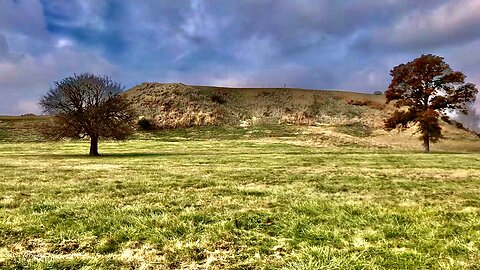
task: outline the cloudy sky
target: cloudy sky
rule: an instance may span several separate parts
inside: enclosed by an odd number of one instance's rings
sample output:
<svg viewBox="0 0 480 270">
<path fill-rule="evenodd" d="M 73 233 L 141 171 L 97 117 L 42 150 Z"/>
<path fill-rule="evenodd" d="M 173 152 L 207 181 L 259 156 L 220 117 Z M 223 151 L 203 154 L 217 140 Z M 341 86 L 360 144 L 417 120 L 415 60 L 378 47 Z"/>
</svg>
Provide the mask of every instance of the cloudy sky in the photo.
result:
<svg viewBox="0 0 480 270">
<path fill-rule="evenodd" d="M 56 81 L 74 73 L 90 72 L 101 75 L 108 75 L 128 88 L 145 81 L 156 82 L 183 82 L 187 84 L 252 87 L 279 87 L 284 86 L 317 89 L 339 89 L 363 92 L 384 91 L 390 81 L 389 72 L 392 67 L 414 59 L 422 54 L 431 53 L 443 56 L 453 68 L 464 72 L 470 81 L 480 85 L 480 0 L 227 0 L 0 0 L 0 114 L 39 113 L 37 101 Z"/>
</svg>

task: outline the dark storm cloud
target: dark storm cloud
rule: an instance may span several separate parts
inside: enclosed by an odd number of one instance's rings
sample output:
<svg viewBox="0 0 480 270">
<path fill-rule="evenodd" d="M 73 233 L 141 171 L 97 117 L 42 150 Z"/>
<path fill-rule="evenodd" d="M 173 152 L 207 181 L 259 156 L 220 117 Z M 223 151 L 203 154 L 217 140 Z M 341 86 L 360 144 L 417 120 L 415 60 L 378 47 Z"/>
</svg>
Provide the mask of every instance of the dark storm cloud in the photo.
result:
<svg viewBox="0 0 480 270">
<path fill-rule="evenodd" d="M 35 109 L 35 101 L 51 86 L 52 82 L 74 72 L 95 72 L 112 76 L 129 87 L 144 81 L 179 81 L 192 84 L 239 86 L 280 87 L 285 83 L 289 86 L 319 89 L 333 88 L 369 92 L 385 89 L 388 84 L 390 69 L 397 64 L 408 61 L 424 53 L 435 53 L 443 56 L 456 69 L 464 71 L 473 82 L 480 83 L 478 62 L 470 54 L 480 47 L 480 2 L 475 0 L 366 0 L 362 1 L 350 0 L 245 0 L 135 1 L 113 0 L 6 0 L 0 2 L 0 90 L 5 99 L 0 100 L 0 113 L 20 113 Z"/>
</svg>

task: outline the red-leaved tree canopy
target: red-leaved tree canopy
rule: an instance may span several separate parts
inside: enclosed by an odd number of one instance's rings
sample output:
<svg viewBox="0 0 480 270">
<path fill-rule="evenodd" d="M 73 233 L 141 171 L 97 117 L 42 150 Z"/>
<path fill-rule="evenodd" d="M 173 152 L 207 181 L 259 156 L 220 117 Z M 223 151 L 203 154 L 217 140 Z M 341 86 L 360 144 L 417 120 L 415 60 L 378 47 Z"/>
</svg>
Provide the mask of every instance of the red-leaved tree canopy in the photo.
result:
<svg viewBox="0 0 480 270">
<path fill-rule="evenodd" d="M 474 101 L 478 91 L 475 85 L 471 83 L 465 83 L 466 76 L 461 72 L 452 70 L 442 57 L 430 54 L 424 55 L 410 62 L 396 66 L 391 72 L 392 80 L 385 94 L 388 103 L 393 101 L 394 105 L 397 109 L 389 118 L 385 120 L 385 127 L 387 130 L 408 128 L 412 124 L 417 124 L 421 135 L 425 151 L 430 151 L 430 142 L 436 142 L 442 137 L 439 119 L 442 116 L 448 117 L 448 112 L 457 111 L 467 115 L 467 104 Z"/>
</svg>

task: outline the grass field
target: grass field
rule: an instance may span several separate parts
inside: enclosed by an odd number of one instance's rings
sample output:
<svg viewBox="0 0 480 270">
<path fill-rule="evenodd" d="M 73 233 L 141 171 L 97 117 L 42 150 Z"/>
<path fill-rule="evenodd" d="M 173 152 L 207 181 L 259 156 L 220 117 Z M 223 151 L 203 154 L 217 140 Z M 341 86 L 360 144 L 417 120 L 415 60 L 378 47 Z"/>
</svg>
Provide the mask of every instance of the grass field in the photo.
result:
<svg viewBox="0 0 480 270">
<path fill-rule="evenodd" d="M 234 128 L 205 128 L 140 134 L 127 142 L 102 142 L 100 146 L 101 158 L 87 158 L 88 142 L 0 142 L 0 269 L 73 269 L 84 268 L 163 269 L 168 268 L 203 269 L 480 269 L 480 153 L 440 152 L 425 154 L 420 152 L 355 146 L 310 146 L 302 130 L 291 127 L 257 127 L 248 129 Z"/>
</svg>

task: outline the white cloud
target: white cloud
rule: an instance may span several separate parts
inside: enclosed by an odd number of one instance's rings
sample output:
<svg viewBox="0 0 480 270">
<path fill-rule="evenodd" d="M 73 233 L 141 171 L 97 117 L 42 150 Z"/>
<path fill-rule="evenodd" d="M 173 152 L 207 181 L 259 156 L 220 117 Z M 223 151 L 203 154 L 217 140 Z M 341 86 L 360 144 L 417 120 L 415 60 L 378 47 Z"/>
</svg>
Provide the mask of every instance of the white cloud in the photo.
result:
<svg viewBox="0 0 480 270">
<path fill-rule="evenodd" d="M 69 47 L 74 45 L 73 41 L 72 40 L 64 39 L 59 39 L 57 42 L 56 47 L 58 48 Z"/>
</svg>

